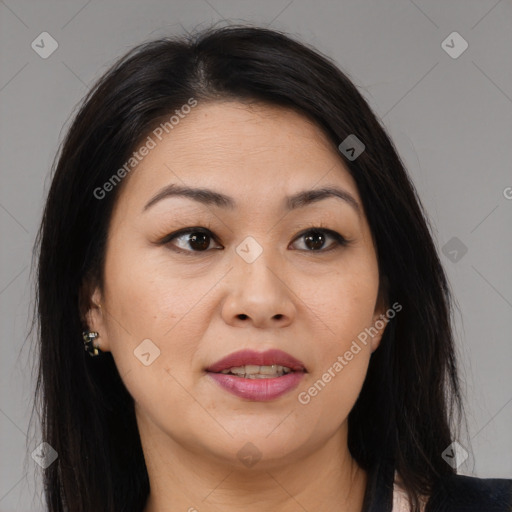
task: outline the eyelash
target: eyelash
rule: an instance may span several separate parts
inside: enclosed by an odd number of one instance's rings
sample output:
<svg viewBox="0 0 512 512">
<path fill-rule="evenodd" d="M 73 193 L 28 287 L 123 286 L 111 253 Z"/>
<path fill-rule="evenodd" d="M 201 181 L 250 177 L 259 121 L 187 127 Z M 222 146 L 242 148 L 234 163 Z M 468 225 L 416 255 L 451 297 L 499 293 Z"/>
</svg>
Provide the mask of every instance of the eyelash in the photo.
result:
<svg viewBox="0 0 512 512">
<path fill-rule="evenodd" d="M 325 253 L 350 245 L 352 241 L 347 239 L 337 232 L 320 225 L 321 226 L 311 226 L 297 235 L 293 240 L 294 241 L 310 233 L 319 233 L 327 235 L 336 241 L 328 249 L 311 250 L 299 249 L 304 252 L 315 253 Z M 217 243 L 219 243 L 210 229 L 205 228 L 197 226 L 199 227 L 189 227 L 167 235 L 157 244 L 162 245 L 169 245 L 174 252 L 190 255 L 195 254 L 203 254 L 212 250 L 208 249 L 202 251 L 186 250 L 172 246 L 171 241 L 187 234 L 200 233 L 207 235 Z"/>
</svg>

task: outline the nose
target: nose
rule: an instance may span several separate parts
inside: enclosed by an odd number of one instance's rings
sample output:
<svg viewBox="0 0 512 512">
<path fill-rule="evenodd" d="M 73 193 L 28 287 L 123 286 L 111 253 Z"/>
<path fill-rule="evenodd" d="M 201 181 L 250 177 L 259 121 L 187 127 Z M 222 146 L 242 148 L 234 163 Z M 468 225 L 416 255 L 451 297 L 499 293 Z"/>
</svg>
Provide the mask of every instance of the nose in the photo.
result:
<svg viewBox="0 0 512 512">
<path fill-rule="evenodd" d="M 294 301 L 296 296 L 286 281 L 286 277 L 274 260 L 273 265 L 265 256 L 265 250 L 254 262 L 250 263 L 236 255 L 234 259 L 234 269 L 230 274 L 228 286 L 228 295 L 223 304 L 222 313 L 225 322 L 231 325 L 240 327 L 249 324 L 257 328 L 270 328 L 285 327 L 291 323 L 296 313 L 296 307 Z"/>
</svg>

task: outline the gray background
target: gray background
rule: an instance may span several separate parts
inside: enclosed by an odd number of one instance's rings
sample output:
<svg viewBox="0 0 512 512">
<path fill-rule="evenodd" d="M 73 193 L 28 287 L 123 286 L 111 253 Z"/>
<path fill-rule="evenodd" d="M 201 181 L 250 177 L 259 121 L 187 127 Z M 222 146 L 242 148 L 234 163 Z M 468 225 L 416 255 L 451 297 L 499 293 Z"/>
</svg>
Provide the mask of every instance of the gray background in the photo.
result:
<svg viewBox="0 0 512 512">
<path fill-rule="evenodd" d="M 467 439 L 460 442 L 471 453 L 458 472 L 483 477 L 512 477 L 512 384 L 511 380 L 512 283 L 512 239 L 510 231 L 512 213 L 512 131 L 512 3 L 508 0 L 439 0 L 263 1 L 243 0 L 142 1 L 96 0 L 48 1 L 0 0 L 0 148 L 1 152 L 0 223 L 1 236 L 0 301 L 1 334 L 0 391 L 0 512 L 43 510 L 40 484 L 33 478 L 39 468 L 29 455 L 41 441 L 37 428 L 28 429 L 34 384 L 32 340 L 25 342 L 32 299 L 31 251 L 48 187 L 50 165 L 76 105 L 96 79 L 126 50 L 144 40 L 204 27 L 222 19 L 265 26 L 286 31 L 335 59 L 342 69 L 347 72 L 386 127 L 411 174 L 432 223 L 437 244 L 461 311 L 456 316 L 456 332 L 464 380 L 472 453 Z M 48 59 L 42 59 L 30 46 L 43 31 L 49 32 L 60 46 Z M 440 44 L 456 30 L 470 45 L 457 59 L 449 56 Z M 468 249 L 462 256 L 460 242 Z"/>
</svg>

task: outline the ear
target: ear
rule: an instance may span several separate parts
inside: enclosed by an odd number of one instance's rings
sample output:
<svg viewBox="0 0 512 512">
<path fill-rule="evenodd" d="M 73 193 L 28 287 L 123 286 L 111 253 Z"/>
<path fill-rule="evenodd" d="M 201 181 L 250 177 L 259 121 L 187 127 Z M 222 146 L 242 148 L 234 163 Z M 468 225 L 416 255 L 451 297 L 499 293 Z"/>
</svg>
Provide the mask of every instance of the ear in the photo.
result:
<svg viewBox="0 0 512 512">
<path fill-rule="evenodd" d="M 370 341 L 372 353 L 379 347 L 383 335 L 389 320 L 387 318 L 385 314 L 389 306 L 388 294 L 389 290 L 389 281 L 387 276 L 382 276 L 380 280 L 378 295 L 374 312 L 372 326 L 378 333 L 372 336 Z"/>
<path fill-rule="evenodd" d="M 99 285 L 91 285 L 91 280 L 84 280 L 80 293 L 79 303 L 80 315 L 84 330 L 97 332 L 99 335 L 94 342 L 103 352 L 110 351 L 110 347 L 106 319 L 106 310 L 103 302 L 103 298 Z"/>
</svg>

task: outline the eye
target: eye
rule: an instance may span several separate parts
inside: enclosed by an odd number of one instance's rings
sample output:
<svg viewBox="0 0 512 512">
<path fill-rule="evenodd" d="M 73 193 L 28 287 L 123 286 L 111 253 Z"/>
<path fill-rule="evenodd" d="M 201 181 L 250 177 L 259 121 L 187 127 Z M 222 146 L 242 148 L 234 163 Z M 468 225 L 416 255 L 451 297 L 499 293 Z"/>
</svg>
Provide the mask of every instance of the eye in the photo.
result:
<svg viewBox="0 0 512 512">
<path fill-rule="evenodd" d="M 305 243 L 306 249 L 298 249 L 308 252 L 325 252 L 333 250 L 341 246 L 347 246 L 350 242 L 340 234 L 332 230 L 318 227 L 312 227 L 300 234 L 295 240 L 303 239 Z M 323 248 L 327 238 L 331 238 L 334 242 L 327 249 Z"/>
<path fill-rule="evenodd" d="M 178 240 L 178 249 L 172 249 L 178 252 L 186 252 L 190 253 L 197 252 L 207 252 L 211 241 L 213 239 L 213 235 L 209 230 L 198 227 L 191 227 L 179 231 L 166 236 L 161 242 L 162 244 L 169 245 L 176 245 L 170 243 L 171 241 Z"/>
</svg>

